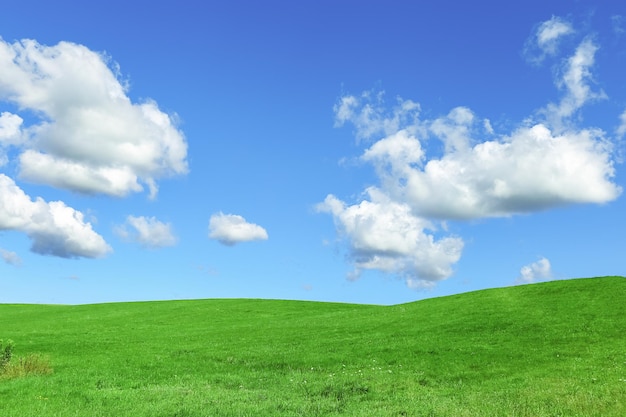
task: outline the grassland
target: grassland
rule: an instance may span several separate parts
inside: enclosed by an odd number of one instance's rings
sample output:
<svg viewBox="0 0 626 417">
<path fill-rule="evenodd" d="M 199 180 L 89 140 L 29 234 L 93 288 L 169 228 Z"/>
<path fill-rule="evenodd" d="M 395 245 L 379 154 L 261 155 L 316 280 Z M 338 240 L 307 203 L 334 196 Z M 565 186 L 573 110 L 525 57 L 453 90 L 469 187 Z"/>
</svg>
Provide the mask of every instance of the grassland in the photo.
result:
<svg viewBox="0 0 626 417">
<path fill-rule="evenodd" d="M 15 340 L 14 356 L 40 355 L 47 358 L 54 371 L 50 374 L 0 379 L 0 415 L 8 417 L 133 416 L 167 417 L 220 416 L 626 416 L 626 278 L 608 277 L 552 282 L 476 292 L 394 306 L 376 306 L 268 300 L 211 300 L 121 303 L 74 306 L 32 305 L 0 305 L 0 338 Z"/>
</svg>

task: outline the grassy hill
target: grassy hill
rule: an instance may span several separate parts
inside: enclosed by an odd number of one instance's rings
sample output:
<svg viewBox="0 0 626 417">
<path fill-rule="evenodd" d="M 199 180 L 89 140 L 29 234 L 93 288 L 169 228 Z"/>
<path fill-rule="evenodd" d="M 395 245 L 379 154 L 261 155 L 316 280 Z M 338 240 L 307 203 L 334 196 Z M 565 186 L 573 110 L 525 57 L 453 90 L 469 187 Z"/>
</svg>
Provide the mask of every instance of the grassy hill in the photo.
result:
<svg viewBox="0 0 626 417">
<path fill-rule="evenodd" d="M 9 417 L 130 416 L 170 417 L 205 416 L 626 416 L 626 278 L 615 277 L 560 281 L 481 291 L 393 306 L 376 306 L 268 300 L 209 300 L 121 303 L 73 306 L 27 305 L 0 305 L 0 338 L 15 340 L 14 360 L 33 353 L 45 354 L 54 370 L 52 374 L 0 379 L 0 415 Z"/>
</svg>

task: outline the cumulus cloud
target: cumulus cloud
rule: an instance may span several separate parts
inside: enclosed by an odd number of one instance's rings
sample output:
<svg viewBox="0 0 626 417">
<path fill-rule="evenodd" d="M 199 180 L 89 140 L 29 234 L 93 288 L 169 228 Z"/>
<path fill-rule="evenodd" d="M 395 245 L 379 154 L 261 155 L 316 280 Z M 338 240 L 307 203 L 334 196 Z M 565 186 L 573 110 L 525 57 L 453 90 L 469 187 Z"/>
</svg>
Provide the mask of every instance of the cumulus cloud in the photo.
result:
<svg viewBox="0 0 626 417">
<path fill-rule="evenodd" d="M 579 110 L 587 103 L 608 97 L 603 91 L 592 88 L 594 59 L 598 47 L 589 37 L 582 40 L 556 73 L 555 84 L 561 93 L 560 101 L 548 104 L 507 132 L 496 132 L 487 118 L 479 118 L 467 107 L 456 107 L 441 117 L 421 118 L 419 103 L 397 97 L 391 106 L 385 105 L 384 92 L 342 96 L 334 107 L 336 127 L 352 124 L 357 143 L 369 142 L 359 160 L 374 167 L 380 183 L 367 188 L 362 201 L 350 205 L 331 194 L 317 208 L 332 215 L 339 233 L 347 239 L 351 262 L 356 267 L 351 277 L 357 279 L 363 269 L 375 269 L 404 277 L 410 286 L 427 287 L 450 276 L 463 248 L 463 239 L 453 236 L 434 237 L 434 222 L 511 216 L 574 204 L 602 204 L 615 200 L 623 190 L 614 182 L 616 158 L 612 141 L 600 127 L 580 127 Z M 558 17 L 540 24 L 532 41 L 542 57 L 556 54 L 559 40 L 575 31 L 571 25 Z M 525 268 L 522 277 L 549 277 L 549 262 L 543 259 Z M 626 111 L 616 133 L 626 135 Z"/>
<path fill-rule="evenodd" d="M 115 228 L 115 232 L 121 237 L 126 240 L 136 242 L 145 247 L 152 248 L 159 248 L 176 245 L 177 241 L 170 223 L 164 223 L 159 221 L 154 217 L 135 216 L 129 215 L 124 224 Z"/>
<path fill-rule="evenodd" d="M 527 41 L 524 50 L 524 54 L 529 61 L 539 65 L 546 57 L 557 53 L 560 40 L 566 35 L 574 34 L 574 30 L 571 24 L 562 18 L 554 16 L 549 20 L 545 21 L 538 25 L 536 30 L 533 34 Z"/>
<path fill-rule="evenodd" d="M 228 246 L 232 246 L 238 243 L 257 240 L 268 240 L 268 233 L 264 228 L 256 224 L 247 222 L 242 216 L 230 214 L 225 214 L 221 212 L 211 215 L 209 223 L 209 238 L 218 240 L 221 243 Z"/>
<path fill-rule="evenodd" d="M 117 69 L 106 57 L 78 44 L 62 42 L 54 46 L 42 45 L 33 40 L 24 40 L 10 44 L 0 39 L 0 98 L 39 116 L 39 120 L 26 127 L 19 115 L 3 113 L 0 119 L 0 145 L 22 141 L 18 160 L 20 177 L 32 181 L 87 194 L 104 194 L 119 197 L 144 190 L 146 185 L 152 198 L 158 193 L 157 179 L 187 172 L 187 144 L 173 117 L 161 111 L 156 103 L 150 100 L 133 104 L 127 95 L 127 86 L 119 80 Z"/>
<path fill-rule="evenodd" d="M 413 215 L 410 207 L 406 204 L 394 202 L 377 189 L 373 187 L 367 190 L 368 199 L 353 205 L 348 205 L 333 195 L 328 195 L 323 203 L 317 206 L 318 211 L 331 213 L 339 231 L 349 242 L 351 261 L 356 268 L 348 277 L 352 280 L 357 279 L 363 270 L 378 270 L 401 276 L 410 288 L 430 288 L 438 281 L 448 278 L 453 273 L 452 266 L 459 260 L 464 242 L 458 237 L 446 237 L 436 240 L 434 236 L 424 231 L 433 228 L 432 224 L 422 218 Z"/>
<path fill-rule="evenodd" d="M 361 159 L 374 165 L 384 191 L 395 200 L 409 204 L 415 215 L 443 219 L 465 219 L 508 216 L 519 213 L 526 213 L 574 203 L 603 203 L 614 200 L 622 190 L 611 181 L 614 171 L 610 144 L 601 129 L 583 129 L 556 134 L 542 123 L 522 127 L 495 140 L 478 141 L 472 136 L 481 124 L 469 109 L 461 107 L 452 110 L 448 115 L 432 120 L 418 121 L 419 126 L 408 126 L 377 141 L 364 152 Z M 421 143 L 433 137 L 441 141 L 446 149 L 442 157 L 428 159 Z"/>
<path fill-rule="evenodd" d="M 543 256 L 541 259 L 528 265 L 523 266 L 520 270 L 520 274 L 515 283 L 518 284 L 526 284 L 535 282 L 539 280 L 548 280 L 553 278 L 553 275 L 551 267 L 550 261 Z"/>
<path fill-rule="evenodd" d="M 83 214 L 66 205 L 60 201 L 47 202 L 40 198 L 33 200 L 6 175 L 0 173 L 0 230 L 14 230 L 26 233 L 32 242 L 31 250 L 36 253 L 44 255 L 50 255 L 68 258 L 96 258 L 104 256 L 112 250 L 101 236 L 96 233 L 89 222 L 85 222 Z"/>
<path fill-rule="evenodd" d="M 17 253 L 0 248 L 0 258 L 1 258 L 8 264 L 16 266 L 20 266 L 22 264 L 22 260 L 21 259 Z"/>
</svg>

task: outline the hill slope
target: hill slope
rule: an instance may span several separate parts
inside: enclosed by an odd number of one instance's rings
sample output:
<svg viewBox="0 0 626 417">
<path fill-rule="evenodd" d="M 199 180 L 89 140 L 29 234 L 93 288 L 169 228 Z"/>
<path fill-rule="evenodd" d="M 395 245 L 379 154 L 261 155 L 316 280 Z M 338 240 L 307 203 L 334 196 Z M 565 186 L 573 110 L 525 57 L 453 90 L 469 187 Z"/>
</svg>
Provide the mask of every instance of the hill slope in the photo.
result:
<svg viewBox="0 0 626 417">
<path fill-rule="evenodd" d="M 0 305 L 0 338 L 15 340 L 17 356 L 38 352 L 48 356 L 55 372 L 51 375 L 0 380 L 0 414 L 14 417 L 43 416 L 334 416 L 626 416 L 626 278 L 606 277 L 552 282 L 476 292 L 389 307 L 271 300 L 203 300 L 105 304 L 74 306 Z"/>
</svg>

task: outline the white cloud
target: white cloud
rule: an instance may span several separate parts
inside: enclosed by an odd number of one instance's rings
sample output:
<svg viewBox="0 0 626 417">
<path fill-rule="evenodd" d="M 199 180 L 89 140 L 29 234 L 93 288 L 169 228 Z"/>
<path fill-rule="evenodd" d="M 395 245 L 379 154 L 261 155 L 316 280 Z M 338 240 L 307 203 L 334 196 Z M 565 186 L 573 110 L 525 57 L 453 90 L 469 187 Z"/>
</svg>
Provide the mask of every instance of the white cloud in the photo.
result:
<svg viewBox="0 0 626 417">
<path fill-rule="evenodd" d="M 517 284 L 524 284 L 531 283 L 535 282 L 539 280 L 548 280 L 553 278 L 550 261 L 543 256 L 541 259 L 528 265 L 524 266 L 520 269 L 520 275 L 515 282 Z"/>
<path fill-rule="evenodd" d="M 0 230 L 15 230 L 24 232 L 32 241 L 31 251 L 40 254 L 71 258 L 83 257 L 88 258 L 95 258 L 105 256 L 111 249 L 102 237 L 93 231 L 91 224 L 85 221 L 82 213 L 67 206 L 61 201 L 47 202 L 40 198 L 33 201 L 6 175 L 0 173 Z"/>
<path fill-rule="evenodd" d="M 16 266 L 20 266 L 22 264 L 22 260 L 21 259 L 17 253 L 0 248 L 0 258 L 1 258 L 8 264 Z"/>
<path fill-rule="evenodd" d="M 5 165 L 8 161 L 6 148 L 12 145 L 19 145 L 22 141 L 22 135 L 21 126 L 23 122 L 23 119 L 17 115 L 7 112 L 2 112 L 0 115 L 0 166 Z"/>
<path fill-rule="evenodd" d="M 398 131 L 402 126 L 407 125 L 414 126 L 414 122 L 418 119 L 420 108 L 419 104 L 408 100 L 402 100 L 398 98 L 397 103 L 390 115 L 386 113 L 386 109 L 384 105 L 384 92 L 375 93 L 371 91 L 367 91 L 362 93 L 360 97 L 349 95 L 343 96 L 334 107 L 335 117 L 335 127 L 341 127 L 347 122 L 352 123 L 356 129 L 355 135 L 358 141 L 363 140 L 367 140 L 380 134 L 388 135 Z"/>
<path fill-rule="evenodd" d="M 573 34 L 574 30 L 571 24 L 559 17 L 554 16 L 549 20 L 539 24 L 534 34 L 527 40 L 524 51 L 526 58 L 532 63 L 539 64 L 548 56 L 556 54 L 558 50 L 559 42 L 565 35 Z"/>
<path fill-rule="evenodd" d="M 0 39 L 0 98 L 41 116 L 38 122 L 29 126 L 20 125 L 25 141 L 19 160 L 20 176 L 25 179 L 83 193 L 122 196 L 141 191 L 148 186 L 152 198 L 157 192 L 156 180 L 168 176 L 186 173 L 188 169 L 186 160 L 187 144 L 181 131 L 177 129 L 174 119 L 160 110 L 155 102 L 149 100 L 139 104 L 132 103 L 126 93 L 126 86 L 119 81 L 116 68 L 109 67 L 107 58 L 81 45 L 65 42 L 52 46 L 39 45 L 35 40 L 24 40 L 10 44 Z M 17 120 L 9 114 L 0 125 L 5 131 L 10 120 L 13 124 L 12 137 Z"/>
<path fill-rule="evenodd" d="M 260 240 L 268 240 L 268 233 L 264 228 L 256 224 L 248 223 L 242 216 L 230 214 L 225 214 L 220 212 L 212 215 L 209 222 L 209 238 L 217 240 L 224 245 L 231 246 L 241 242 Z"/>
<path fill-rule="evenodd" d="M 376 269 L 405 277 L 410 285 L 423 286 L 448 277 L 461 254 L 463 243 L 460 238 L 448 237 L 436 241 L 432 235 L 423 231 L 431 227 L 427 219 L 456 220 L 512 216 L 566 205 L 590 203 L 601 204 L 615 200 L 623 191 L 614 181 L 616 156 L 611 142 L 603 130 L 596 127 L 580 127 L 581 117 L 573 117 L 586 103 L 607 97 L 603 91 L 592 89 L 592 70 L 598 46 L 589 37 L 580 43 L 558 72 L 555 83 L 562 93 L 560 102 L 548 104 L 508 133 L 496 134 L 488 119 L 478 117 L 467 107 L 455 107 L 445 116 L 429 119 L 419 119 L 420 105 L 414 101 L 397 99 L 390 109 L 385 106 L 383 93 L 366 92 L 360 95 L 345 95 L 335 106 L 335 127 L 353 124 L 357 143 L 367 139 L 370 143 L 359 159 L 374 165 L 380 184 L 368 188 L 365 200 L 351 207 L 331 194 L 318 206 L 319 210 L 331 213 L 339 230 L 349 241 L 351 263 L 355 264 L 354 279 L 365 269 Z M 569 22 L 554 18 L 540 25 L 532 41 L 542 57 L 556 54 L 559 40 L 574 31 Z M 626 110 L 616 133 L 626 135 Z M 542 276 L 539 268 L 546 263 L 542 261 L 529 270 L 537 276 Z"/>
<path fill-rule="evenodd" d="M 585 129 L 556 135 L 543 124 L 521 127 L 509 135 L 495 140 L 479 142 L 473 145 L 476 119 L 468 108 L 455 108 L 448 115 L 432 121 L 419 122 L 421 126 L 429 126 L 429 132 L 444 143 L 446 151 L 442 157 L 427 159 L 419 137 L 412 135 L 410 127 L 399 131 L 376 142 L 364 152 L 361 159 L 374 165 L 381 180 L 383 191 L 396 200 L 409 204 L 415 215 L 443 219 L 464 219 L 506 216 L 546 209 L 558 206 L 577 203 L 603 203 L 614 200 L 622 190 L 610 180 L 614 175 L 610 144 L 599 129 Z"/>
<path fill-rule="evenodd" d="M 152 248 L 158 248 L 172 246 L 177 243 L 177 239 L 174 234 L 170 223 L 164 223 L 159 221 L 154 217 L 135 216 L 129 215 L 126 220 L 125 224 L 115 228 L 115 232 L 121 237 L 127 240 L 136 242 L 145 247 Z"/>
<path fill-rule="evenodd" d="M 378 270 L 401 276 L 411 288 L 430 288 L 438 281 L 448 278 L 453 273 L 452 266 L 459 260 L 464 242 L 458 237 L 446 237 L 436 240 L 434 236 L 424 231 L 433 227 L 429 222 L 413 215 L 411 209 L 408 205 L 392 201 L 376 188 L 367 189 L 368 199 L 350 206 L 332 195 L 328 195 L 323 203 L 317 206 L 318 211 L 331 213 L 340 234 L 348 238 L 350 249 L 350 259 L 356 269 L 347 277 L 352 280 L 358 278 L 363 270 Z"/>
<path fill-rule="evenodd" d="M 556 16 L 551 18 L 551 19 L 540 24 L 536 33 L 537 45 L 543 50 L 548 53 L 552 54 L 556 52 L 557 43 L 558 39 L 565 35 L 573 33 L 574 31 L 570 23 Z"/>
<path fill-rule="evenodd" d="M 7 145 L 17 144 L 21 142 L 21 128 L 23 120 L 20 116 L 7 112 L 2 112 L 0 115 L 0 146 L 9 146 Z"/>
<path fill-rule="evenodd" d="M 607 97 L 603 90 L 596 91 L 592 91 L 590 84 L 593 79 L 591 68 L 594 64 L 595 60 L 595 54 L 599 47 L 589 39 L 585 39 L 577 48 L 574 55 L 569 58 L 566 62 L 562 76 L 556 80 L 557 86 L 566 91 L 559 104 L 550 103 L 543 112 L 554 128 L 561 128 L 562 124 L 586 103 L 593 100 L 606 99 Z"/>
</svg>

